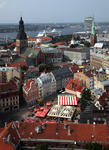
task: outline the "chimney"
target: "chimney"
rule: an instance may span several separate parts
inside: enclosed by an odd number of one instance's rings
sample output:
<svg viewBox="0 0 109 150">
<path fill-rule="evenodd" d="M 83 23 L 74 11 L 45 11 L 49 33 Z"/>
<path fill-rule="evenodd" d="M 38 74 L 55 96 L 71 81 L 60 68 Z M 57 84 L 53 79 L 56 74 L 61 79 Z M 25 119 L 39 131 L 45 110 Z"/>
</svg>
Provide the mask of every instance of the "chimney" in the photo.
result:
<svg viewBox="0 0 109 150">
<path fill-rule="evenodd" d="M 71 133 L 70 126 L 68 126 L 68 134 L 70 137 Z"/>
<path fill-rule="evenodd" d="M 6 141 L 6 137 L 3 136 L 3 142 L 5 145 Z"/>
<path fill-rule="evenodd" d="M 107 123 L 105 118 L 104 121 L 105 126 Z"/>
<path fill-rule="evenodd" d="M 42 129 L 45 129 L 46 128 L 46 124 L 44 123 L 42 123 Z"/>
<path fill-rule="evenodd" d="M 20 122 L 19 121 L 15 121 L 18 123 L 18 129 L 20 126 Z"/>
<path fill-rule="evenodd" d="M 67 129 L 68 125 L 66 124 L 64 124 L 64 129 Z"/>
<path fill-rule="evenodd" d="M 78 120 L 73 121 L 77 124 L 78 124 Z"/>
<path fill-rule="evenodd" d="M 5 128 L 7 128 L 7 122 L 5 122 Z"/>
<path fill-rule="evenodd" d="M 56 130 L 56 136 L 58 136 L 58 132 Z"/>
<path fill-rule="evenodd" d="M 7 142 L 10 143 L 10 138 L 11 140 L 10 133 L 7 138 Z"/>
<path fill-rule="evenodd" d="M 87 124 L 90 124 L 90 120 L 87 120 Z"/>
</svg>

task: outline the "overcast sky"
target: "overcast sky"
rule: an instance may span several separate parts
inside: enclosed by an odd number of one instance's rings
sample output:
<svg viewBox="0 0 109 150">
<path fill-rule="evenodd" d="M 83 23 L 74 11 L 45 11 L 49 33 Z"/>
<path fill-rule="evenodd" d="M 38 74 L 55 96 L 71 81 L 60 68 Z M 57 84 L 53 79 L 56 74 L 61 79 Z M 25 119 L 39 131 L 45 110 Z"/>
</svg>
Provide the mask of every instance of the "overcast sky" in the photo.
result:
<svg viewBox="0 0 109 150">
<path fill-rule="evenodd" d="M 90 16 L 94 16 L 96 22 L 102 22 L 104 21 L 109 22 L 109 0 L 0 0 L 0 23 L 18 23 L 20 15 L 21 16 L 23 16 L 24 22 L 27 23 L 48 23 L 65 22 L 69 22 L 73 23 L 78 22 L 83 22 L 84 18 Z"/>
</svg>

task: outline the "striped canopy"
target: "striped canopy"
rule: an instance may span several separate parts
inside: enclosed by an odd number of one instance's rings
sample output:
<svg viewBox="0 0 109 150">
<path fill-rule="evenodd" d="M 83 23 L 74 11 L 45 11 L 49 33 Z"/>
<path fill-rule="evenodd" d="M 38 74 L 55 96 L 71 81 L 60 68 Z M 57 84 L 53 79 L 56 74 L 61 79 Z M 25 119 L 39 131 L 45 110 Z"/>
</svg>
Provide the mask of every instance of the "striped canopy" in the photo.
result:
<svg viewBox="0 0 109 150">
<path fill-rule="evenodd" d="M 67 96 L 69 95 L 65 96 L 60 95 L 60 96 L 57 97 L 57 105 L 77 105 L 77 97 L 75 96 Z"/>
</svg>

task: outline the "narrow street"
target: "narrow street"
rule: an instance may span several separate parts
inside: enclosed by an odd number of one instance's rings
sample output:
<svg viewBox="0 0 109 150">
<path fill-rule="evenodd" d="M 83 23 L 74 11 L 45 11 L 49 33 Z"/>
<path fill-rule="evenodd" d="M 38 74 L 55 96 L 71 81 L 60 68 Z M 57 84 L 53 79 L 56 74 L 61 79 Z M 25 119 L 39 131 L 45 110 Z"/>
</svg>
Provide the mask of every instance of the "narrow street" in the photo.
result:
<svg viewBox="0 0 109 150">
<path fill-rule="evenodd" d="M 3 127 L 5 122 L 10 123 L 8 122 L 15 121 L 20 121 L 21 119 L 26 117 L 27 115 L 28 117 L 29 112 L 30 112 L 26 106 L 25 108 L 21 108 L 20 111 L 16 112 L 11 112 L 3 114 L 4 113 L 0 113 L 0 127 Z"/>
</svg>

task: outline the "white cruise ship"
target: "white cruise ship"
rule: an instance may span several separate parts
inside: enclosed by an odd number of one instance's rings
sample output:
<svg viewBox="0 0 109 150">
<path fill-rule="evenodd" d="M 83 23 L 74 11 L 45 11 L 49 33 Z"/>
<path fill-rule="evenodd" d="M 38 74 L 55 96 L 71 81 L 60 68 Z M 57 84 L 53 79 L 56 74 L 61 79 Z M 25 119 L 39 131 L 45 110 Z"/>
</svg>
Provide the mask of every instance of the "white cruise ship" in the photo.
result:
<svg viewBox="0 0 109 150">
<path fill-rule="evenodd" d="M 43 32 L 39 32 L 37 36 L 37 37 L 50 36 L 52 37 L 61 36 L 61 32 L 56 30 L 56 29 L 51 30 L 53 31 L 48 31 L 44 30 Z"/>
</svg>

